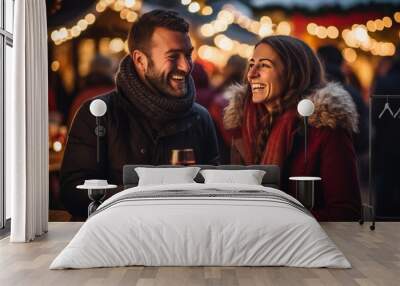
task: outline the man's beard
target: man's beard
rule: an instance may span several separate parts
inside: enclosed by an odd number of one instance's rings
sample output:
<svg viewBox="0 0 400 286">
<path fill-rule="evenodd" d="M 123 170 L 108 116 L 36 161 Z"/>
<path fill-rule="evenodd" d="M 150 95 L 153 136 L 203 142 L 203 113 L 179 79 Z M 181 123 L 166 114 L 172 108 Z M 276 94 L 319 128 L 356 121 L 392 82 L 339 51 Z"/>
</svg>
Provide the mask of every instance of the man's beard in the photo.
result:
<svg viewBox="0 0 400 286">
<path fill-rule="evenodd" d="M 167 74 L 161 73 L 163 72 L 158 73 L 155 68 L 154 63 L 150 58 L 149 62 L 149 66 L 147 71 L 144 75 L 145 80 L 147 81 L 149 85 L 162 94 L 176 97 L 180 97 L 184 96 L 187 92 L 187 80 L 185 75 L 180 71 L 172 71 Z M 177 74 L 185 76 L 185 83 L 183 89 L 174 89 L 170 84 L 171 74 Z"/>
</svg>

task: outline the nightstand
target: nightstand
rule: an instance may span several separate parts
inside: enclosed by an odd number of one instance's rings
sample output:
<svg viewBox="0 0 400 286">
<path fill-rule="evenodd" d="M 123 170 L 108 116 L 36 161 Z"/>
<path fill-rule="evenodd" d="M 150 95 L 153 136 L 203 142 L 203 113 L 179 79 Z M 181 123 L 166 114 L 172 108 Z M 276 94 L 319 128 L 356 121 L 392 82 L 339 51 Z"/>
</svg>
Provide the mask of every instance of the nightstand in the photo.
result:
<svg viewBox="0 0 400 286">
<path fill-rule="evenodd" d="M 85 180 L 84 184 L 76 187 L 78 189 L 86 189 L 88 192 L 88 196 L 92 202 L 89 204 L 88 209 L 88 217 L 93 213 L 95 212 L 97 208 L 101 205 L 108 189 L 112 189 L 117 188 L 117 185 L 111 185 L 107 183 L 107 180 Z"/>
<path fill-rule="evenodd" d="M 323 180 L 319 177 L 303 176 L 297 176 L 295 177 L 290 177 L 289 180 L 294 181 L 296 185 L 295 198 L 301 202 L 306 208 L 310 210 L 313 209 L 315 201 L 315 186 L 317 181 Z"/>
</svg>

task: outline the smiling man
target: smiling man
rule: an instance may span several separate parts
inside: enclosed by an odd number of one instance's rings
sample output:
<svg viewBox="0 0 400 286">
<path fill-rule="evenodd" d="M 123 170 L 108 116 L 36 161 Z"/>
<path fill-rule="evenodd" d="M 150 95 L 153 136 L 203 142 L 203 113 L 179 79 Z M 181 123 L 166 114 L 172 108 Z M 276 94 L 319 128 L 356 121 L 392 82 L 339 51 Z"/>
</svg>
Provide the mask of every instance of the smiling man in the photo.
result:
<svg viewBox="0 0 400 286">
<path fill-rule="evenodd" d="M 89 108 L 91 101 L 85 103 L 76 115 L 70 131 L 61 170 L 61 198 L 68 211 L 75 217 L 83 218 L 87 216 L 87 208 L 89 201 L 85 192 L 77 191 L 76 187 L 88 179 L 107 179 L 110 184 L 122 185 L 122 169 L 125 164 L 170 164 L 172 150 L 193 149 L 196 164 L 219 164 L 219 157 L 215 131 L 213 123 L 206 109 L 195 103 L 195 89 L 191 73 L 193 65 L 191 56 L 193 49 L 188 33 L 189 26 L 187 22 L 172 11 L 155 10 L 142 15 L 138 21 L 133 24 L 128 37 L 129 53 L 121 62 L 116 78 L 117 89 L 107 94 L 97 97 L 107 103 L 107 112 L 101 119 L 101 124 L 106 128 L 106 134 L 100 140 L 100 163 L 97 162 L 96 150 L 96 120 L 90 113 Z"/>
</svg>

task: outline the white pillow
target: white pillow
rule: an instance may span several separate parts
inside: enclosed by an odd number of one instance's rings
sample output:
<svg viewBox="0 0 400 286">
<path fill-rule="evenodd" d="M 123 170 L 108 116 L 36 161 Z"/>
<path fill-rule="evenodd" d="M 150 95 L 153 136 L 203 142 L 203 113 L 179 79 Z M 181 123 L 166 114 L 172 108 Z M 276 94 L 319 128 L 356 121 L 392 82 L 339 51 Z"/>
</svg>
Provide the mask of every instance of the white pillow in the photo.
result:
<svg viewBox="0 0 400 286">
<path fill-rule="evenodd" d="M 262 170 L 223 170 L 208 169 L 200 171 L 200 172 L 204 178 L 206 183 L 231 183 L 242 184 L 257 185 L 261 185 L 264 176 L 266 172 Z"/>
<path fill-rule="evenodd" d="M 201 168 L 197 167 L 167 168 L 156 168 L 136 167 L 135 170 L 139 177 L 138 186 L 159 185 L 170 184 L 174 184 L 195 183 L 194 179 Z"/>
</svg>

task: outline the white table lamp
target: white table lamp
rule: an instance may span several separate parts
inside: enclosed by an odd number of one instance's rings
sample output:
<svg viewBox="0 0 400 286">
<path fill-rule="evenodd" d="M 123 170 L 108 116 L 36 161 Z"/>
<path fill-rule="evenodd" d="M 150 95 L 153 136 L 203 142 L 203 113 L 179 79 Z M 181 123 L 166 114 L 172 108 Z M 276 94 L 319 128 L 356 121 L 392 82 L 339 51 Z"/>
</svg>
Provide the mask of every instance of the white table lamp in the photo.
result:
<svg viewBox="0 0 400 286">
<path fill-rule="evenodd" d="M 315 109 L 314 105 L 312 101 L 308 99 L 303 99 L 298 103 L 297 110 L 300 115 L 304 117 L 305 143 L 305 163 L 307 163 L 307 125 L 308 127 L 307 118 L 310 116 L 314 113 L 314 109 Z"/>
<path fill-rule="evenodd" d="M 105 114 L 107 110 L 107 106 L 105 102 L 104 101 L 100 99 L 95 99 L 97 100 L 93 100 L 90 105 L 90 111 L 92 115 L 96 117 L 100 117 L 104 115 Z"/>
<path fill-rule="evenodd" d="M 107 110 L 107 106 L 105 102 L 100 99 L 96 99 L 91 102 L 90 107 L 90 111 L 92 115 L 96 117 L 96 124 L 95 133 L 97 137 L 97 163 L 101 162 L 100 161 L 100 153 L 99 149 L 100 141 L 100 137 L 104 136 L 106 131 L 105 127 L 101 126 L 99 120 L 99 118 L 103 116 L 106 112 Z"/>
</svg>

